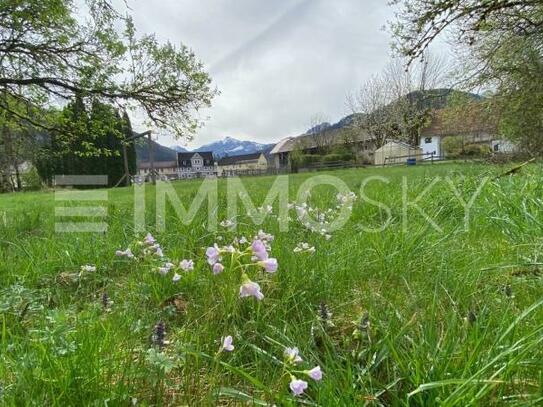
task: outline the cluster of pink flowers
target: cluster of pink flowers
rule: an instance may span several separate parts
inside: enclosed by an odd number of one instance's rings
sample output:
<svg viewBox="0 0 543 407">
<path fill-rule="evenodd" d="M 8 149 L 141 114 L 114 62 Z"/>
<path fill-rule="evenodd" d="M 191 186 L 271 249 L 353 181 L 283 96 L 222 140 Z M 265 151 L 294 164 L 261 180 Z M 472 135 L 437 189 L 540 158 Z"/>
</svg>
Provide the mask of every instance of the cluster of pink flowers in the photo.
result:
<svg viewBox="0 0 543 407">
<path fill-rule="evenodd" d="M 278 263 L 276 258 L 269 257 L 269 253 L 271 249 L 270 243 L 274 238 L 273 236 L 260 230 L 250 243 L 244 236 L 239 239 L 235 238 L 232 244 L 220 247 L 216 242 L 213 246 L 208 247 L 206 251 L 207 262 L 211 266 L 213 274 L 217 275 L 221 273 L 225 270 L 224 261 L 227 256 L 229 258 L 231 269 L 241 271 L 241 284 L 239 292 L 240 298 L 253 297 L 261 301 L 264 297 L 259 284 L 250 279 L 248 273 L 255 268 L 262 270 L 268 273 L 275 273 L 278 268 Z"/>
<path fill-rule="evenodd" d="M 352 209 L 353 205 L 357 198 L 357 196 L 354 192 L 350 191 L 347 193 L 339 193 L 335 196 L 338 201 L 339 206 L 348 206 L 349 209 Z"/>
<path fill-rule="evenodd" d="M 300 379 L 295 376 L 295 373 L 299 374 L 303 374 L 315 381 L 320 381 L 324 377 L 320 366 L 316 366 L 308 370 L 298 370 L 298 366 L 303 363 L 303 358 L 299 355 L 299 351 L 297 347 L 286 347 L 284 351 L 284 360 L 283 362 L 285 367 L 289 373 L 290 379 L 289 387 L 294 396 L 299 396 L 303 394 L 308 387 L 308 382 L 304 380 Z M 234 351 L 233 337 L 231 335 L 221 338 L 221 346 L 218 352 L 230 352 Z"/>
<path fill-rule="evenodd" d="M 346 207 L 348 210 L 352 210 L 354 203 L 357 198 L 356 194 L 351 191 L 346 193 L 339 193 L 336 195 L 337 203 L 335 207 L 322 210 L 310 206 L 305 202 L 300 204 L 292 203 L 289 204 L 289 209 L 295 210 L 298 219 L 302 224 L 305 227 L 313 232 L 321 235 L 327 240 L 331 239 L 332 235 L 330 233 L 329 228 L 331 221 L 337 217 L 340 212 Z"/>
<path fill-rule="evenodd" d="M 129 259 L 134 259 L 135 257 L 130 248 L 125 249 L 127 250 L 117 250 L 114 254 L 118 257 L 125 257 Z"/>
<path fill-rule="evenodd" d="M 247 213 L 248 216 L 263 215 L 268 215 L 273 213 L 273 207 L 270 205 L 266 205 L 259 207 L 252 213 Z"/>
<path fill-rule="evenodd" d="M 160 258 L 165 257 L 160 246 L 156 241 L 154 237 L 148 232 L 142 241 L 137 242 L 134 250 L 142 257 L 151 255 L 155 255 Z M 130 247 L 124 250 L 117 250 L 114 254 L 118 257 L 124 257 L 130 259 L 136 259 L 136 256 L 133 251 Z"/>
<path fill-rule="evenodd" d="M 292 250 L 296 253 L 306 252 L 311 254 L 315 252 L 315 248 L 314 246 L 310 246 L 308 243 L 304 242 L 300 243 Z"/>
<path fill-rule="evenodd" d="M 154 255 L 160 258 L 163 258 L 164 256 L 162 249 L 160 245 L 153 236 L 149 233 L 148 233 L 140 244 L 143 246 L 143 254 L 147 256 L 148 255 Z"/>
<path fill-rule="evenodd" d="M 219 225 L 225 228 L 233 228 L 237 225 L 236 224 L 234 221 L 227 219 L 220 222 Z"/>
<path fill-rule="evenodd" d="M 83 273 L 84 272 L 95 272 L 97 270 L 96 266 L 87 264 L 80 267 L 80 271 Z"/>
<path fill-rule="evenodd" d="M 134 246 L 135 255 L 130 247 L 125 250 L 117 250 L 114 254 L 118 257 L 122 257 L 130 259 L 137 259 L 155 264 L 157 263 L 155 270 L 164 277 L 172 271 L 174 271 L 172 278 L 173 283 L 181 280 L 181 275 L 176 271 L 181 271 L 186 272 L 194 270 L 194 262 L 189 259 L 184 259 L 180 261 L 178 265 L 167 259 L 161 246 L 153 236 L 152 234 L 147 233 L 143 240 L 135 242 Z"/>
<path fill-rule="evenodd" d="M 290 374 L 291 379 L 289 387 L 294 396 L 301 396 L 308 387 L 308 382 L 297 378 L 293 373 L 302 373 L 312 379 L 316 381 L 320 381 L 323 375 L 320 366 L 316 366 L 310 370 L 296 371 L 292 371 Z M 294 347 L 293 348 L 287 347 L 284 352 L 285 365 L 290 368 L 295 368 L 304 361 L 299 354 L 298 348 Z"/>
</svg>

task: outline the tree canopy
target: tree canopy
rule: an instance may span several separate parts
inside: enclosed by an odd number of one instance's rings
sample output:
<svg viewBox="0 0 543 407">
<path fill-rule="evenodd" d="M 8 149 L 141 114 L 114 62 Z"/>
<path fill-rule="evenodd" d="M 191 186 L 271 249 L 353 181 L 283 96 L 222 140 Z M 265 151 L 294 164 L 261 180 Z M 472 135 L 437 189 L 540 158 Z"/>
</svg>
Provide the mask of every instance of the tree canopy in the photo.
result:
<svg viewBox="0 0 543 407">
<path fill-rule="evenodd" d="M 543 2 L 539 0 L 395 0 L 391 2 L 398 6 L 397 19 L 391 24 L 396 40 L 396 48 L 412 62 L 423 55 L 426 48 L 439 36 L 445 34 L 456 44 L 461 68 L 459 72 L 461 81 L 468 87 L 485 86 L 493 91 L 492 107 L 500 118 L 499 126 L 502 134 L 518 142 L 526 151 L 543 153 L 543 46 Z"/>
<path fill-rule="evenodd" d="M 79 95 L 86 104 L 92 99 L 127 109 L 134 109 L 144 114 L 149 125 L 158 129 L 171 131 L 178 136 L 190 137 L 200 124 L 195 112 L 210 105 L 212 99 L 217 92 L 212 86 L 210 77 L 192 51 L 183 44 L 177 46 L 169 42 L 161 44 L 153 34 L 138 36 L 131 18 L 114 9 L 108 0 L 88 0 L 79 8 L 73 0 L 0 0 L 0 84 L 4 97 L 0 97 L 0 109 L 40 127 L 55 129 L 59 123 L 48 121 L 48 115 L 30 115 L 20 107 L 22 102 L 25 106 L 47 107 L 51 105 L 64 104 Z"/>
<path fill-rule="evenodd" d="M 525 37 L 541 36 L 543 29 L 543 5 L 541 0 L 397 0 L 391 0 L 391 4 L 400 6 L 395 19 L 392 24 L 392 28 L 397 40 L 396 45 L 399 51 L 413 60 L 421 57 L 429 45 L 440 35 L 449 30 L 455 31 L 454 40 L 470 45 L 474 44 L 482 33 L 501 33 L 507 35 L 513 34 Z"/>
</svg>

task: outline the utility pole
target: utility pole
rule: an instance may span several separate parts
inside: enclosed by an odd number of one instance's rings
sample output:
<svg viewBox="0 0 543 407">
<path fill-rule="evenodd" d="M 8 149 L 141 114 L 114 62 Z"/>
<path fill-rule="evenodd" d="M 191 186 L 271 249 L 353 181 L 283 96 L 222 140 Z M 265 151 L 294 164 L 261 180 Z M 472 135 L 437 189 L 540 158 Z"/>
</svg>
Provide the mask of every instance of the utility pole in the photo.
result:
<svg viewBox="0 0 543 407">
<path fill-rule="evenodd" d="M 150 169 L 152 184 L 156 186 L 156 176 L 154 168 L 154 151 L 152 142 L 151 131 L 148 131 L 148 147 L 149 151 Z"/>
<path fill-rule="evenodd" d="M 128 165 L 127 149 L 126 144 L 132 142 L 143 137 L 148 136 L 148 142 L 150 158 L 151 168 L 151 173 L 153 184 L 156 184 L 156 180 L 154 172 L 154 153 L 152 149 L 151 136 L 151 130 L 141 133 L 133 133 L 133 136 L 129 138 L 124 140 L 123 145 L 123 153 L 124 169 L 125 173 L 123 176 L 115 186 L 116 187 L 121 184 L 124 179 L 124 181 L 126 186 L 130 186 L 130 175 Z"/>
<path fill-rule="evenodd" d="M 128 163 L 127 151 L 127 147 L 125 142 L 122 143 L 123 156 L 124 166 L 124 170 L 125 186 L 130 186 L 131 182 L 130 181 L 130 177 Z"/>
</svg>

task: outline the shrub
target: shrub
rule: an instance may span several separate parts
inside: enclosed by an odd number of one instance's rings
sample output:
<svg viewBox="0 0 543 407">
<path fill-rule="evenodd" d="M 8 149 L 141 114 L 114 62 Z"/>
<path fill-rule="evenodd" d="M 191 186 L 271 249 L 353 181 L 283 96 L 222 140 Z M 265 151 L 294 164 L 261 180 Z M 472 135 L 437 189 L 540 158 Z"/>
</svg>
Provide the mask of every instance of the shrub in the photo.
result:
<svg viewBox="0 0 543 407">
<path fill-rule="evenodd" d="M 21 175 L 21 178 L 24 190 L 32 191 L 41 189 L 42 183 L 39 175 L 35 167 L 32 167 L 28 172 Z"/>
<path fill-rule="evenodd" d="M 302 165 L 306 165 L 322 161 L 322 156 L 314 154 L 303 154 L 302 156 L 301 154 L 300 162 Z"/>
<path fill-rule="evenodd" d="M 491 149 L 490 146 L 483 144 L 477 144 L 471 143 L 473 144 L 468 144 L 464 146 L 464 154 L 465 156 L 474 157 L 481 157 L 487 155 L 491 153 Z"/>
<path fill-rule="evenodd" d="M 462 153 L 464 145 L 463 141 L 463 137 L 459 136 L 448 137 L 444 138 L 442 144 L 444 153 L 447 157 L 454 158 L 459 157 Z"/>
<path fill-rule="evenodd" d="M 342 161 L 342 155 L 340 154 L 328 154 L 323 157 L 323 161 L 326 162 L 331 162 Z"/>
</svg>

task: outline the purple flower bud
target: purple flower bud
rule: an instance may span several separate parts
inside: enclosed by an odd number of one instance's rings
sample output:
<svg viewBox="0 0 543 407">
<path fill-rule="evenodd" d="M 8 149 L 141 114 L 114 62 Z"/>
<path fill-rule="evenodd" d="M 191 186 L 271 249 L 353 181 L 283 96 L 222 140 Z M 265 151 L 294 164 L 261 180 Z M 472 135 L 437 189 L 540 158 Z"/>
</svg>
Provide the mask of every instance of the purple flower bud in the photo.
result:
<svg viewBox="0 0 543 407">
<path fill-rule="evenodd" d="M 152 339 L 153 343 L 159 347 L 161 350 L 165 345 L 165 326 L 164 322 L 160 321 L 155 325 L 153 334 Z"/>
<path fill-rule="evenodd" d="M 110 300 L 108 295 L 107 292 L 103 292 L 101 300 L 103 308 L 105 309 L 109 308 L 110 304 Z"/>
</svg>

